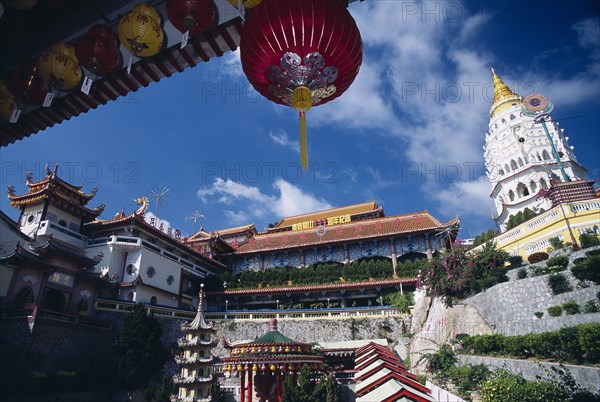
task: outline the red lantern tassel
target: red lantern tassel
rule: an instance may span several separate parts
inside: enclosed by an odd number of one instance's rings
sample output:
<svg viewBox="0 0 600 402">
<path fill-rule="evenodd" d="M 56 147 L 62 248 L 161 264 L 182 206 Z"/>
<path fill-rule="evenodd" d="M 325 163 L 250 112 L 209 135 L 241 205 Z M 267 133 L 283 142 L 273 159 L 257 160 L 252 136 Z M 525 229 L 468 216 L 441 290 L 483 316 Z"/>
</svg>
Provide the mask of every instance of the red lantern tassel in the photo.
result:
<svg viewBox="0 0 600 402">
<path fill-rule="evenodd" d="M 306 116 L 304 111 L 299 111 L 300 123 L 300 157 L 302 169 L 306 172 L 308 169 L 308 158 L 307 139 Z"/>
</svg>

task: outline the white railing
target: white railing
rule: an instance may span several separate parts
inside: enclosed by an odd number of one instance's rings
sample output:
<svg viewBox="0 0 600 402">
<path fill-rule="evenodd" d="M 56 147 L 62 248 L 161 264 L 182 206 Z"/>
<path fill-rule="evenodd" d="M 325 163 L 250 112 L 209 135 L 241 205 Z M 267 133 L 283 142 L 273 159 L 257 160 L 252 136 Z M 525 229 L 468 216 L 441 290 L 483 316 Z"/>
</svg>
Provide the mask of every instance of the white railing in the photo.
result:
<svg viewBox="0 0 600 402">
<path fill-rule="evenodd" d="M 546 215 L 539 219 L 537 219 L 527 225 L 528 230 L 532 230 L 546 223 L 559 218 L 559 214 L 558 211 L 553 211 L 553 212 L 547 215 Z"/>
</svg>

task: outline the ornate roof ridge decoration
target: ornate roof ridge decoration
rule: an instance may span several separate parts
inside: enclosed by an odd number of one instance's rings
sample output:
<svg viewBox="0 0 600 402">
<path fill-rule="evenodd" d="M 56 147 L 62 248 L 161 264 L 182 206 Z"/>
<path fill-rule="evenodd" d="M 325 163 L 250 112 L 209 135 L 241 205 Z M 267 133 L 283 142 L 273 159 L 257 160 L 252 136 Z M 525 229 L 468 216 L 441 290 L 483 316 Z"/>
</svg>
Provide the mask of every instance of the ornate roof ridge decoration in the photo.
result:
<svg viewBox="0 0 600 402">
<path fill-rule="evenodd" d="M 318 214 L 320 219 L 330 216 L 335 216 L 344 214 L 351 210 L 351 215 L 356 215 L 361 214 L 383 212 L 383 208 L 374 201 L 366 201 L 368 202 L 358 203 L 340 207 L 335 207 L 323 210 L 311 212 L 303 214 L 294 215 L 282 218 L 273 228 L 266 229 L 267 231 L 277 229 L 284 227 L 292 226 L 296 220 L 301 219 L 304 221 L 314 216 L 316 220 Z M 325 216 L 319 216 L 324 214 Z"/>
<path fill-rule="evenodd" d="M 45 257 L 25 248 L 18 242 L 13 250 L 8 254 L 4 255 L 0 255 L 0 262 L 7 262 L 24 261 L 33 262 L 37 264 L 41 265 L 49 269 L 50 273 L 58 269 L 58 267 L 52 263 Z"/>
<path fill-rule="evenodd" d="M 492 67 L 493 80 L 494 84 L 494 99 L 490 111 L 490 116 L 492 117 L 499 112 L 513 105 L 520 104 L 522 103 L 523 98 L 519 95 L 510 90 L 510 89 L 501 79 L 496 73 Z"/>
<path fill-rule="evenodd" d="M 200 329 L 209 330 L 216 332 L 216 327 L 215 329 L 212 323 L 206 323 L 204 315 L 204 286 L 203 282 L 200 286 L 199 294 L 199 298 L 197 312 L 194 319 L 188 324 L 183 324 L 181 327 L 182 331 L 187 332 L 192 331 L 196 331 Z"/>
<path fill-rule="evenodd" d="M 402 279 L 396 279 L 367 282 L 357 282 L 338 284 L 310 285 L 306 286 L 265 288 L 234 290 L 228 290 L 221 292 L 208 292 L 208 295 L 239 295 L 260 294 L 264 293 L 269 294 L 300 293 L 308 291 L 341 290 L 350 290 L 362 288 L 375 288 L 379 286 L 407 284 L 416 284 L 417 278 L 404 278 Z"/>
</svg>

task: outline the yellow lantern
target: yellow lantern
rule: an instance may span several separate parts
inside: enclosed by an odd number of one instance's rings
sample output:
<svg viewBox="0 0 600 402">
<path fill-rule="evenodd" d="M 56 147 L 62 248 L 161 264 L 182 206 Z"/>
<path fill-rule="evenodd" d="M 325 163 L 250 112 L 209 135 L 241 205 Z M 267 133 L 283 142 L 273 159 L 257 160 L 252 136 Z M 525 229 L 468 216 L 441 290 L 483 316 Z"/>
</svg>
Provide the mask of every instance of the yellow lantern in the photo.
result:
<svg viewBox="0 0 600 402">
<path fill-rule="evenodd" d="M 79 83 L 82 76 L 82 72 L 77 59 L 74 54 L 74 50 L 73 46 L 65 43 L 60 43 L 53 46 L 51 50 L 41 55 L 38 61 L 40 77 L 51 87 L 60 90 L 69 90 L 75 88 Z"/>
<path fill-rule="evenodd" d="M 9 6 L 16 9 L 21 10 L 27 10 L 32 8 L 36 5 L 37 1 L 38 0 L 4 0 L 4 3 Z"/>
<path fill-rule="evenodd" d="M 164 34 L 162 29 L 160 16 L 154 8 L 146 4 L 139 4 L 130 12 L 121 18 L 118 27 L 118 35 L 121 42 L 130 53 L 139 57 L 148 57 L 157 54 L 162 48 L 164 38 Z"/>
<path fill-rule="evenodd" d="M 13 96 L 7 91 L 0 91 L 0 120 L 5 121 L 9 121 L 17 107 L 16 103 Z"/>
<path fill-rule="evenodd" d="M 276 371 L 277 367 L 273 364 L 270 365 L 270 370 L 272 371 Z"/>
<path fill-rule="evenodd" d="M 253 364 L 252 369 L 253 373 L 254 372 L 258 371 L 258 366 L 255 364 Z"/>
<path fill-rule="evenodd" d="M 259 4 L 260 4 L 262 0 L 242 0 L 242 3 L 246 9 L 250 9 L 255 7 Z M 237 8 L 239 4 L 239 0 L 228 0 L 230 4 Z"/>
</svg>

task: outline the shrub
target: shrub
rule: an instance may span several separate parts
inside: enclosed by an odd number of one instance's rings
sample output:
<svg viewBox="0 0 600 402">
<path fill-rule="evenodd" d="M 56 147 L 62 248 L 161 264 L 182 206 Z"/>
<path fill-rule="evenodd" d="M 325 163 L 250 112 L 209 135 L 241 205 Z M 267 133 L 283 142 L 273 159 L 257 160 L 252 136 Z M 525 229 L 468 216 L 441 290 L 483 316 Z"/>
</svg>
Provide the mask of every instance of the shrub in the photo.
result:
<svg viewBox="0 0 600 402">
<path fill-rule="evenodd" d="M 470 392 L 479 389 L 481 383 L 489 378 L 490 374 L 490 370 L 485 365 L 479 364 L 481 365 L 465 365 L 457 367 L 455 366 L 449 370 L 449 376 L 452 382 L 456 385 L 460 395 L 464 397 L 470 397 Z"/>
<path fill-rule="evenodd" d="M 509 261 L 510 265 L 509 269 L 512 269 L 517 268 L 521 266 L 523 262 L 523 258 L 519 255 L 515 255 L 517 256 L 510 256 L 508 259 L 508 263 Z"/>
<path fill-rule="evenodd" d="M 554 250 L 558 250 L 563 248 L 564 246 L 564 242 L 558 237 L 553 237 L 549 239 L 549 242 L 551 246 Z"/>
<path fill-rule="evenodd" d="M 578 314 L 580 311 L 580 307 L 578 303 L 574 300 L 570 300 L 562 304 L 562 308 L 565 312 L 567 315 L 571 315 Z"/>
<path fill-rule="evenodd" d="M 539 311 L 538 311 L 533 314 L 539 319 L 541 319 L 543 317 L 544 313 Z"/>
<path fill-rule="evenodd" d="M 427 376 L 422 374 L 421 375 L 417 375 L 416 380 L 421 384 L 425 386 L 427 381 Z"/>
<path fill-rule="evenodd" d="M 600 312 L 600 306 L 597 300 L 593 299 L 588 301 L 587 301 L 582 310 L 583 313 L 596 313 Z"/>
<path fill-rule="evenodd" d="M 560 306 L 552 306 L 547 309 L 548 310 L 548 314 L 552 317 L 558 317 L 562 315 L 562 307 Z"/>
<path fill-rule="evenodd" d="M 524 268 L 522 268 L 517 271 L 517 279 L 522 279 L 527 278 L 527 270 Z"/>
<path fill-rule="evenodd" d="M 581 234 L 579 238 L 579 241 L 581 248 L 587 248 L 595 246 L 600 245 L 600 240 L 597 235 L 598 234 L 592 233 L 584 233 L 586 234 Z"/>
<path fill-rule="evenodd" d="M 446 376 L 450 369 L 456 364 L 457 360 L 456 356 L 454 352 L 449 344 L 442 344 L 439 349 L 435 353 L 423 355 L 427 362 L 427 369 L 431 372 L 437 373 L 442 376 Z"/>
<path fill-rule="evenodd" d="M 593 364 L 600 362 L 600 323 L 594 323 L 581 324 L 577 328 L 579 345 L 582 351 L 584 351 L 584 356 L 586 361 Z"/>
<path fill-rule="evenodd" d="M 547 282 L 551 289 L 553 294 L 556 295 L 567 292 L 571 291 L 572 289 L 567 279 L 563 274 L 557 273 L 558 274 L 553 274 L 549 276 Z"/>
<path fill-rule="evenodd" d="M 528 261 L 532 264 L 538 263 L 539 262 L 544 261 L 548 259 L 548 254 L 545 252 L 537 252 L 532 254 L 528 257 Z"/>
<path fill-rule="evenodd" d="M 558 266 L 562 269 L 565 269 L 568 265 L 569 261 L 568 257 L 560 255 L 548 259 L 547 261 L 546 259 L 546 265 L 549 267 L 554 266 Z"/>
<path fill-rule="evenodd" d="M 600 283 L 600 255 L 588 253 L 587 258 L 577 259 L 571 269 L 573 274 L 577 279 L 582 280 L 588 280 L 592 281 L 596 283 Z"/>
<path fill-rule="evenodd" d="M 482 385 L 480 394 L 484 402 L 501 402 L 508 401 L 531 402 L 535 401 L 556 402 L 561 402 L 569 399 L 568 393 L 560 387 L 549 382 L 543 382 L 527 381 L 521 376 L 509 373 L 503 370 L 498 370 L 495 375 L 495 378 L 485 381 Z"/>
</svg>

